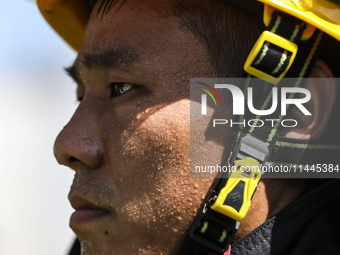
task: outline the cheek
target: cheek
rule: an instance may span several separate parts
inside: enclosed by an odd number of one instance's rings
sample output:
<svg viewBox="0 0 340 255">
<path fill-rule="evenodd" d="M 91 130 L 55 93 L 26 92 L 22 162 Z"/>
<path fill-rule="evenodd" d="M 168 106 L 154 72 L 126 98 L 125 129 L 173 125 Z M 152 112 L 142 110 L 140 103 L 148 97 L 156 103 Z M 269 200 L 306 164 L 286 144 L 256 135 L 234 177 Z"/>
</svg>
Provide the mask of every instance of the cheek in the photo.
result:
<svg viewBox="0 0 340 255">
<path fill-rule="evenodd" d="M 201 204 L 211 185 L 211 179 L 190 179 L 190 105 L 189 100 L 181 100 L 156 110 L 151 109 L 141 114 L 121 138 L 122 149 L 121 154 L 121 162 L 124 162 L 124 171 L 120 174 L 126 185 L 121 189 L 124 203 L 122 215 L 126 216 L 125 220 L 131 224 L 147 229 L 153 229 L 152 235 L 164 235 L 163 231 L 180 234 L 184 233 Z"/>
<path fill-rule="evenodd" d="M 121 161 L 128 170 L 123 175 L 134 179 L 139 178 L 143 179 L 147 183 L 157 182 L 171 175 L 176 174 L 182 167 L 187 168 L 190 161 L 190 123 L 189 104 L 188 100 L 181 100 L 168 105 L 164 107 L 160 107 L 152 109 L 147 109 L 142 113 L 138 113 L 127 130 L 125 130 L 120 140 L 120 149 Z"/>
</svg>

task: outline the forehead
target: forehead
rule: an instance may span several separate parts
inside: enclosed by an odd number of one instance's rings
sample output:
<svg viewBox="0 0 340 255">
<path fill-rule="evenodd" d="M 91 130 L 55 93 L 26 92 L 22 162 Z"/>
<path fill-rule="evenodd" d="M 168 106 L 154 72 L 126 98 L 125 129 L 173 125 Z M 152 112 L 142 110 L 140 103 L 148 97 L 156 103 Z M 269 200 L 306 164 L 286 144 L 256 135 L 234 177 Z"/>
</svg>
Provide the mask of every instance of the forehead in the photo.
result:
<svg viewBox="0 0 340 255">
<path fill-rule="evenodd" d="M 80 75 L 88 73 L 88 69 L 83 67 L 87 56 L 100 56 L 101 60 L 108 53 L 116 53 L 108 55 L 114 56 L 118 60 L 118 64 L 123 64 L 125 68 L 130 67 L 130 70 L 137 70 L 151 77 L 159 79 L 174 78 L 182 80 L 200 76 L 211 75 L 212 71 L 208 55 L 205 47 L 198 38 L 181 27 L 178 19 L 174 14 L 172 7 L 173 0 L 116 0 L 117 2 L 110 10 L 110 5 L 106 6 L 104 2 L 98 2 L 92 12 L 88 23 L 84 42 L 80 50 L 75 63 L 75 67 Z M 125 54 L 126 51 L 135 61 L 130 62 L 130 58 L 126 59 Z M 114 72 L 113 68 L 105 70 Z M 200 69 L 196 68 L 200 65 Z"/>
<path fill-rule="evenodd" d="M 97 2 L 92 12 L 87 26 L 85 40 L 82 48 L 93 51 L 99 48 L 106 48 L 113 45 L 122 45 L 131 47 L 138 46 L 143 47 L 148 46 L 152 49 L 157 44 L 161 41 L 169 41 L 176 30 L 178 30 L 178 24 L 170 9 L 170 1 L 166 0 L 105 0 Z"/>
</svg>

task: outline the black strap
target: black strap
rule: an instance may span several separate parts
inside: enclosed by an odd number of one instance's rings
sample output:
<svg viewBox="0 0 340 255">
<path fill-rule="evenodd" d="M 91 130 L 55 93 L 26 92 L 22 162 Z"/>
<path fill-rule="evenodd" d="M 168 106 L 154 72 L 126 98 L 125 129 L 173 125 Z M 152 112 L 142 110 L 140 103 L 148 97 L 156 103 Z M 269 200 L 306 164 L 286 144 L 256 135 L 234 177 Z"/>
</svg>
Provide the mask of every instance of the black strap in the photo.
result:
<svg viewBox="0 0 340 255">
<path fill-rule="evenodd" d="M 274 12 L 270 23 L 268 27 L 272 32 L 276 32 L 280 35 L 299 44 L 299 48 L 298 53 L 293 64 L 286 75 L 286 77 L 297 77 L 294 82 L 290 81 L 291 86 L 299 87 L 303 85 L 301 82 L 303 77 L 308 76 L 317 58 L 317 50 L 322 38 L 322 32 L 317 30 L 311 38 L 305 42 L 300 41 L 303 31 L 306 26 L 303 22 L 295 18 L 282 14 L 278 12 Z M 278 154 L 273 150 L 282 150 L 281 156 L 287 157 L 287 147 L 283 146 L 277 146 L 279 134 L 279 126 L 259 128 L 254 129 L 240 125 L 241 129 L 236 129 L 234 133 L 234 150 L 242 137 L 245 135 L 250 135 L 268 143 L 271 152 L 267 161 L 278 160 L 273 156 Z M 268 47 L 267 55 L 259 61 L 260 55 L 253 61 L 258 63 L 256 68 L 268 73 L 273 71 L 273 67 L 279 66 L 283 54 L 287 53 L 275 45 L 266 44 L 267 49 Z M 257 87 L 258 100 L 262 105 L 258 105 L 258 109 L 262 108 L 264 103 L 268 103 L 271 96 L 271 87 L 274 85 L 266 84 L 261 81 L 264 87 Z M 182 245 L 179 254 L 189 254 L 182 251 L 194 250 L 198 243 L 186 241 Z M 280 115 L 280 108 L 269 117 L 276 119 L 281 119 L 284 117 Z M 254 116 L 248 111 L 245 116 L 241 116 L 238 122 L 242 122 L 242 118 L 250 118 L 255 119 L 260 117 Z M 278 76 L 282 73 L 287 65 L 287 61 L 276 70 Z M 297 163 L 302 159 L 298 156 L 304 153 L 295 153 Z M 245 77 L 248 77 L 249 83 L 257 79 L 250 80 L 251 76 L 245 73 Z M 284 82 L 277 84 L 278 87 L 287 85 Z M 244 85 L 245 92 L 250 83 Z M 280 138 L 279 141 L 285 141 L 285 138 Z M 207 254 L 205 250 L 204 253 L 196 253 L 199 254 Z M 215 254 L 223 254 L 223 252 L 217 253 Z M 289 53 L 288 58 L 289 61 Z"/>
<path fill-rule="evenodd" d="M 183 241 L 178 253 L 176 254 L 179 255 L 205 255 L 209 254 L 210 250 L 210 249 L 203 245 L 193 240 L 187 235 L 186 235 L 184 240 Z M 221 255 L 217 253 L 215 253 L 218 255 Z"/>
</svg>

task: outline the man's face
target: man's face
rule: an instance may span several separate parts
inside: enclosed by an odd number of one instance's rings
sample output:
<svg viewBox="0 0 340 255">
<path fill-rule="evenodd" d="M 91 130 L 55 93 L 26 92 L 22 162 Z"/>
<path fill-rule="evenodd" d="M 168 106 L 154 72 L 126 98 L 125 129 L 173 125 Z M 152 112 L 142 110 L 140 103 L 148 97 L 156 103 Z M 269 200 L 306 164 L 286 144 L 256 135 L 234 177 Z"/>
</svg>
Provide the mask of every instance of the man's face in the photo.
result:
<svg viewBox="0 0 340 255">
<path fill-rule="evenodd" d="M 185 232 L 210 189 L 212 179 L 190 179 L 190 122 L 189 79 L 193 77 L 212 77 L 213 73 L 205 49 L 193 35 L 181 29 L 170 9 L 168 1 L 130 0 L 121 1 L 110 7 L 100 6 L 101 0 L 94 8 L 87 28 L 86 37 L 72 70 L 78 84 L 77 94 L 82 100 L 73 117 L 57 138 L 55 145 L 55 153 L 59 162 L 68 166 L 75 170 L 75 175 L 69 198 L 76 211 L 71 218 L 70 225 L 81 241 L 84 254 L 172 254 L 176 252 Z"/>
</svg>

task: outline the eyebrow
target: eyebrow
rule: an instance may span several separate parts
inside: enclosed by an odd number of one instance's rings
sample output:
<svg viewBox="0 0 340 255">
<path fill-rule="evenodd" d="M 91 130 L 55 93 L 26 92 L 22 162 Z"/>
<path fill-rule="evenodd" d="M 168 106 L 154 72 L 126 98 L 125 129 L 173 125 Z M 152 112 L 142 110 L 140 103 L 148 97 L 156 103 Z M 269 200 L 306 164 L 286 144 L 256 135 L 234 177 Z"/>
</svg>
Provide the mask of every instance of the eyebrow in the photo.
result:
<svg viewBox="0 0 340 255">
<path fill-rule="evenodd" d="M 80 61 L 87 69 L 104 68 L 127 70 L 132 68 L 134 64 L 141 63 L 141 59 L 140 55 L 137 51 L 133 49 L 117 47 L 117 48 L 104 49 L 99 52 L 95 53 L 84 53 L 83 57 L 81 57 Z M 79 75 L 78 68 L 73 64 L 71 67 L 64 68 L 67 74 L 77 83 L 81 80 Z"/>
<path fill-rule="evenodd" d="M 95 68 L 119 68 L 128 67 L 136 63 L 140 63 L 140 56 L 137 50 L 118 47 L 119 48 L 113 48 L 101 50 L 100 52 L 96 53 L 85 53 L 83 58 L 81 61 L 86 67 L 90 69 Z"/>
</svg>

